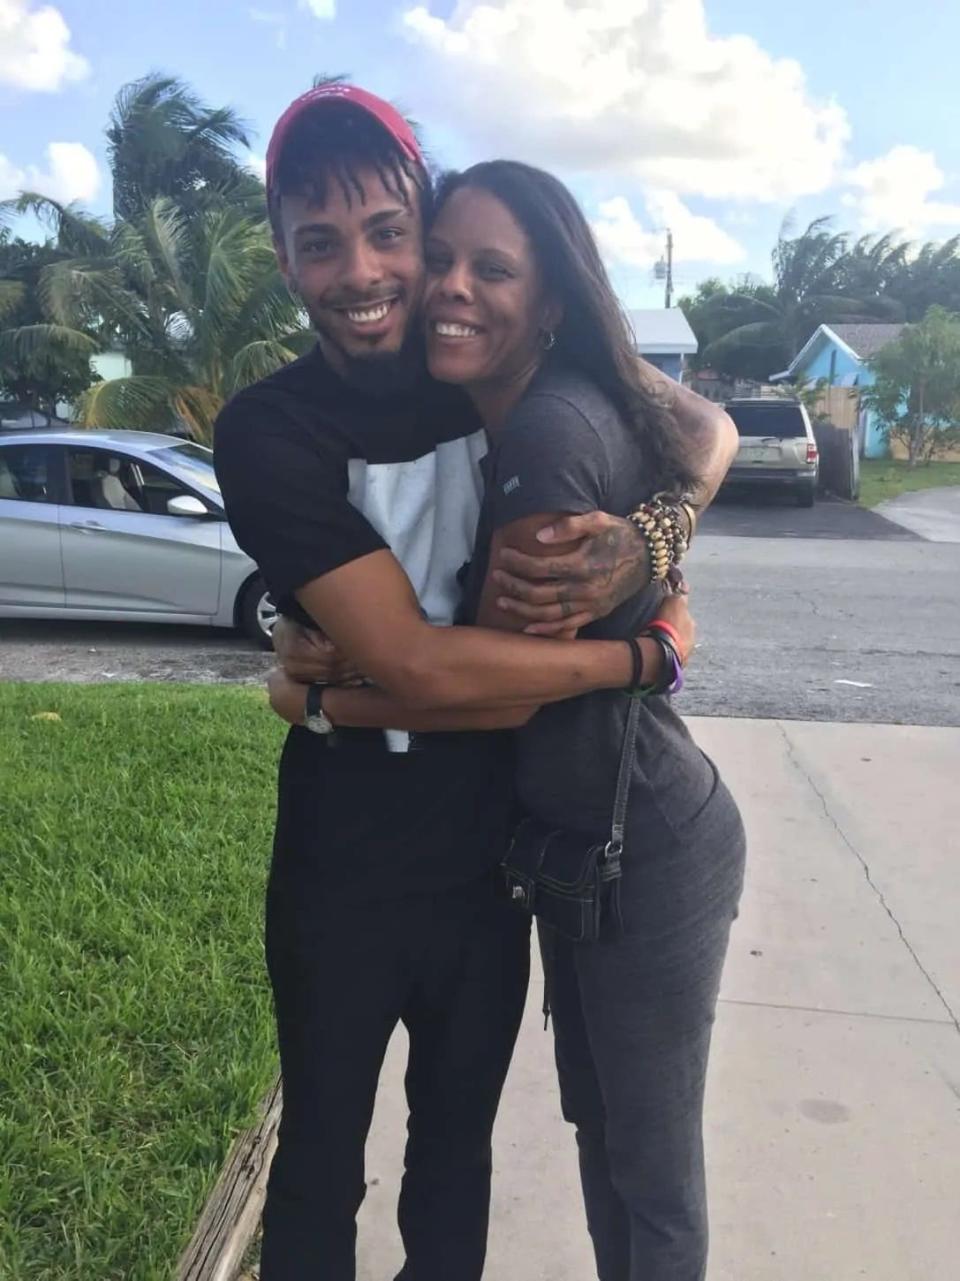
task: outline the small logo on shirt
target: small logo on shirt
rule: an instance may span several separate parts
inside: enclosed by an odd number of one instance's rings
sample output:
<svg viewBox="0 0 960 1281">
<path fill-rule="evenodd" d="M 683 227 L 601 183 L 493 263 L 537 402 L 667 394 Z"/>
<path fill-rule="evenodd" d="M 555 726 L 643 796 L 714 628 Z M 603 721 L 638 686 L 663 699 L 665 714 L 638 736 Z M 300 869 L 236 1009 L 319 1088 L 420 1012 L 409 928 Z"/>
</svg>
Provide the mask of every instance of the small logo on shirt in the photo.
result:
<svg viewBox="0 0 960 1281">
<path fill-rule="evenodd" d="M 515 475 L 503 484 L 502 489 L 504 495 L 508 495 L 520 487 L 520 477 Z"/>
</svg>

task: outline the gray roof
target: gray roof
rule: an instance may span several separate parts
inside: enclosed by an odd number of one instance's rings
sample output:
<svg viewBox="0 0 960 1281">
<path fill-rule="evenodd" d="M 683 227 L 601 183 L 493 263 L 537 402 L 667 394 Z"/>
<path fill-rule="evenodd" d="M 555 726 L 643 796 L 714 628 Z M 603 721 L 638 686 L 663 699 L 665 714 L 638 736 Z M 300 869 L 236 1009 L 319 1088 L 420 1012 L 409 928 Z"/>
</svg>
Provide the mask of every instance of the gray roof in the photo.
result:
<svg viewBox="0 0 960 1281">
<path fill-rule="evenodd" d="M 903 323 L 851 323 L 849 324 L 832 324 L 827 327 L 862 359 L 868 359 L 897 338 L 903 328 Z"/>
<path fill-rule="evenodd" d="M 637 351 L 643 354 L 692 354 L 698 351 L 697 340 L 682 309 L 676 307 L 668 308 L 628 310 L 627 315 L 634 333 Z"/>
</svg>

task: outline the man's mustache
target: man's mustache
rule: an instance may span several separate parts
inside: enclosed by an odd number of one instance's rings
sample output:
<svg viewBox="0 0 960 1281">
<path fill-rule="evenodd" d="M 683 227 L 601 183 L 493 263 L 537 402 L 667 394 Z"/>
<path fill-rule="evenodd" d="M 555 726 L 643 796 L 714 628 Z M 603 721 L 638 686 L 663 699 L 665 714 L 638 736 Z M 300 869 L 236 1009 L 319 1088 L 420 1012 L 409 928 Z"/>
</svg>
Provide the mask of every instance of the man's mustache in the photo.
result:
<svg viewBox="0 0 960 1281">
<path fill-rule="evenodd" d="M 350 309 L 373 306 L 402 297 L 404 292 L 400 289 L 395 287 L 388 290 L 379 290 L 374 293 L 357 293 L 351 292 L 323 299 L 322 304 L 324 309 Z"/>
</svg>

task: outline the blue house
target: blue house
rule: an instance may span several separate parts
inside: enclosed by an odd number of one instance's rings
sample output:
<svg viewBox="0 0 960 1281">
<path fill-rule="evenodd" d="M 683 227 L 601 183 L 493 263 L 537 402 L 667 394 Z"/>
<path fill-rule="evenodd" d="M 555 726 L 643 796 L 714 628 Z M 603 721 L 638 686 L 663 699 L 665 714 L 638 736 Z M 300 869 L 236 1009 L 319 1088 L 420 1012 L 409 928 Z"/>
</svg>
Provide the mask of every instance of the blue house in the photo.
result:
<svg viewBox="0 0 960 1281">
<path fill-rule="evenodd" d="M 775 376 L 774 381 L 794 381 L 814 383 L 823 378 L 829 387 L 860 388 L 873 384 L 874 376 L 866 362 L 884 347 L 897 338 L 903 328 L 902 324 L 879 323 L 854 323 L 850 324 L 820 325 L 785 372 Z M 888 444 L 877 423 L 873 411 L 860 407 L 857 426 L 861 454 L 869 458 L 888 457 Z"/>
<path fill-rule="evenodd" d="M 681 382 L 685 356 L 695 354 L 698 349 L 698 342 L 683 311 L 678 308 L 657 308 L 649 309 L 629 310 L 627 314 L 634 334 L 636 351 L 653 365 L 676 380 Z"/>
</svg>

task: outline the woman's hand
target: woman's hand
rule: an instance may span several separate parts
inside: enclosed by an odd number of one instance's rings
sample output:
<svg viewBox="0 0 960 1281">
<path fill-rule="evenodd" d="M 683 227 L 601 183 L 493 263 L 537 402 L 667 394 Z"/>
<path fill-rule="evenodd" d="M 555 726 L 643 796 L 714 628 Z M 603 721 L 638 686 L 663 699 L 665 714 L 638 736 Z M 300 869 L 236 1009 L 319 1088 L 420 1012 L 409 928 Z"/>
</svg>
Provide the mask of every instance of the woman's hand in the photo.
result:
<svg viewBox="0 0 960 1281">
<path fill-rule="evenodd" d="M 696 641 L 696 625 L 689 608 L 687 595 L 671 594 L 663 599 L 657 617 L 670 624 L 679 633 L 681 644 L 681 657 L 685 666 L 694 650 Z"/>
<path fill-rule="evenodd" d="M 274 712 L 292 725 L 302 725 L 305 719 L 307 684 L 291 679 L 282 668 L 275 668 L 268 674 L 267 683 L 270 704 Z"/>
<path fill-rule="evenodd" d="M 353 665 L 327 638 L 320 629 L 309 629 L 285 617 L 279 617 L 273 632 L 273 646 L 284 671 L 291 680 L 304 684 L 317 683 L 343 685 L 360 684 L 363 678 Z"/>
</svg>

